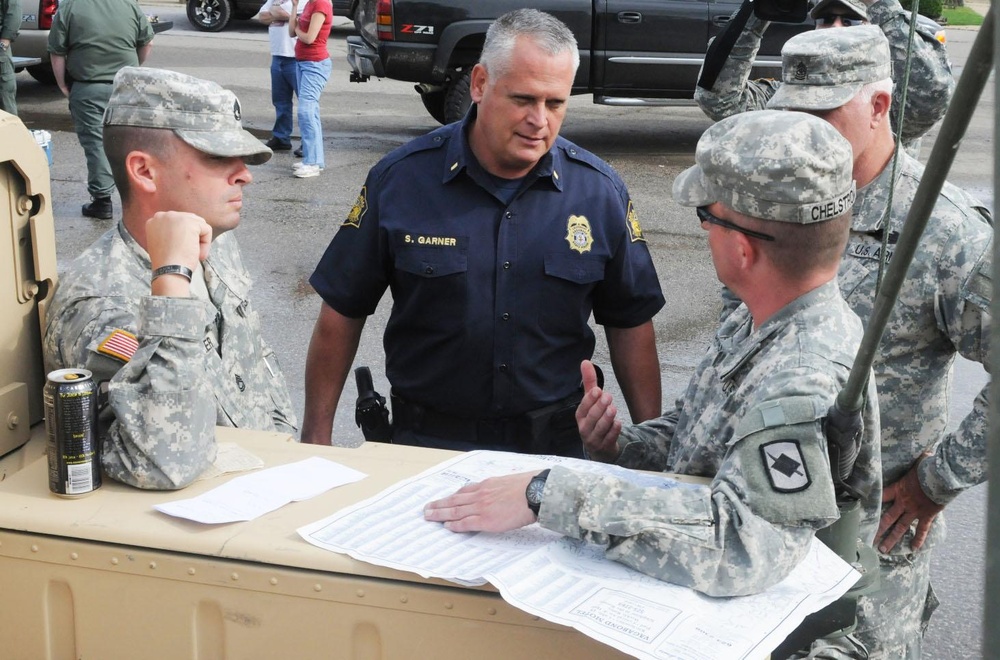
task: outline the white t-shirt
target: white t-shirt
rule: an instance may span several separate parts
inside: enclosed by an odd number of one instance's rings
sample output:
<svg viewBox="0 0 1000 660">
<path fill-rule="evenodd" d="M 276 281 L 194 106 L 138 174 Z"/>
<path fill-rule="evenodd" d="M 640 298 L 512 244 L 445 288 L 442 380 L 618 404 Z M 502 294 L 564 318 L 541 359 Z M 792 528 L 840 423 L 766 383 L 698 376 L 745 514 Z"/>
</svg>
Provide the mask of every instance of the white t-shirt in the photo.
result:
<svg viewBox="0 0 1000 660">
<path fill-rule="evenodd" d="M 296 39 L 289 36 L 288 31 L 287 22 L 283 21 L 273 21 L 269 26 L 270 51 L 272 55 L 290 57 L 294 58 L 295 54 L 294 50 Z M 268 11 L 272 5 L 280 6 L 287 13 L 291 13 L 292 9 L 292 5 L 290 0 L 266 0 L 261 8 L 259 13 Z"/>
</svg>

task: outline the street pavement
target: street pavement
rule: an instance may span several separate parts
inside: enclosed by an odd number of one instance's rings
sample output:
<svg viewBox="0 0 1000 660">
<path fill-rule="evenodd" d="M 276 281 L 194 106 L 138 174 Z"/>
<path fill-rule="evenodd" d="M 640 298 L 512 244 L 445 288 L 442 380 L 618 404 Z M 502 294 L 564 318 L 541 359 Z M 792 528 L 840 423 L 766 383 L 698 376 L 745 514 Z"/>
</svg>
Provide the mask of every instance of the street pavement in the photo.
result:
<svg viewBox="0 0 1000 660">
<path fill-rule="evenodd" d="M 281 357 L 298 411 L 304 406 L 303 369 L 307 345 L 320 302 L 307 280 L 322 252 L 356 198 L 368 169 L 386 152 L 436 127 L 409 84 L 386 80 L 357 84 L 348 82 L 344 57 L 351 24 L 340 18 L 330 40 L 335 70 L 321 101 L 327 170 L 315 180 L 291 177 L 292 155 L 280 152 L 267 164 L 252 168 L 254 183 L 246 189 L 243 224 L 237 229 L 245 260 L 254 278 L 254 299 L 268 339 Z M 704 236 L 693 213 L 674 204 L 669 192 L 672 179 L 692 162 L 696 140 L 711 123 L 692 105 L 663 108 L 618 108 L 595 106 L 587 96 L 572 99 L 563 135 L 600 155 L 616 167 L 628 184 L 664 288 L 668 306 L 655 319 L 666 406 L 680 394 L 713 329 L 718 311 L 718 289 Z M 143 5 L 146 12 L 174 22 L 175 28 L 157 36 L 147 65 L 172 69 L 220 82 L 240 96 L 245 126 L 264 139 L 273 120 L 269 91 L 267 30 L 248 22 L 236 22 L 218 35 L 193 31 L 180 4 Z M 949 538 L 935 555 L 934 580 L 943 605 L 934 618 L 926 641 L 926 658 L 973 658 L 981 655 L 985 488 L 974 488 L 948 507 Z M 83 155 L 72 129 L 64 100 L 55 88 L 38 84 L 24 72 L 18 75 L 20 112 L 28 127 L 49 130 L 53 137 L 52 198 L 59 261 L 62 266 L 113 224 L 80 217 L 80 205 L 87 201 Z M 993 208 L 992 171 L 993 92 L 987 89 L 948 179 L 974 193 Z M 380 335 L 392 303 L 388 294 L 364 332 L 356 365 L 371 365 L 378 390 L 387 395 Z M 986 376 L 981 367 L 961 360 L 956 370 L 953 421 L 961 419 Z M 363 441 L 353 422 L 354 386 L 349 382 L 337 416 L 334 441 L 351 447 Z M 953 28 L 947 32 L 957 76 L 976 31 Z M 607 349 L 600 331 L 596 359 L 608 365 Z M 420 207 L 420 190 L 413 190 L 413 205 Z M 924 139 L 925 160 L 933 140 Z M 612 376 L 609 389 L 618 392 Z"/>
</svg>

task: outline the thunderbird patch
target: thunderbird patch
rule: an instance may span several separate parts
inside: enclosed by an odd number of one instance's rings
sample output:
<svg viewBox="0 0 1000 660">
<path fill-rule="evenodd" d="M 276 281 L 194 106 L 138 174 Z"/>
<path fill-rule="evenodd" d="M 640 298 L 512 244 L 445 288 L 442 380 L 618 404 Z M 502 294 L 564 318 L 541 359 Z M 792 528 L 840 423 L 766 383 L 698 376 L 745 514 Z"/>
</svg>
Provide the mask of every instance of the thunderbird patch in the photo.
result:
<svg viewBox="0 0 1000 660">
<path fill-rule="evenodd" d="M 140 345 L 135 334 L 119 329 L 114 329 L 101 341 L 97 347 L 98 352 L 119 360 L 123 362 L 128 362 L 137 350 Z"/>
<path fill-rule="evenodd" d="M 342 224 L 342 226 L 351 226 L 359 228 L 364 215 L 368 209 L 367 194 L 366 186 L 363 186 L 359 195 L 347 218 Z"/>
<path fill-rule="evenodd" d="M 586 217 L 582 216 L 571 215 L 568 220 L 566 239 L 571 249 L 577 251 L 582 254 L 589 251 L 592 247 L 593 241 L 590 224 Z"/>
<path fill-rule="evenodd" d="M 630 237 L 632 243 L 639 241 L 645 242 L 645 238 L 641 227 L 638 220 L 637 214 L 630 199 L 628 206 L 626 219 Z"/>
<path fill-rule="evenodd" d="M 804 490 L 810 485 L 811 481 L 801 450 L 798 440 L 780 440 L 767 443 L 760 446 L 765 471 L 771 483 L 772 489 L 778 492 L 789 493 L 798 492 Z"/>
</svg>

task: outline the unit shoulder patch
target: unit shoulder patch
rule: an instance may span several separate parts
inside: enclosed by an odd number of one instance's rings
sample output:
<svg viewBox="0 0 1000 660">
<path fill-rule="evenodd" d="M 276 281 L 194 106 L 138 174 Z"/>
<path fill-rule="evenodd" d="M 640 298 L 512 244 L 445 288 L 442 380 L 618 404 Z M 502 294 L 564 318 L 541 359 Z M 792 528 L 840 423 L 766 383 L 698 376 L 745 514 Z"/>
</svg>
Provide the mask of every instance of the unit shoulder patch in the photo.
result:
<svg viewBox="0 0 1000 660">
<path fill-rule="evenodd" d="M 119 360 L 123 362 L 128 362 L 139 347 L 139 342 L 136 335 L 121 329 L 113 329 L 105 338 L 98 343 L 97 350 L 98 352 Z"/>
<path fill-rule="evenodd" d="M 777 492 L 792 493 L 804 490 L 811 484 L 811 478 L 798 440 L 777 440 L 760 445 L 761 458 L 764 464 L 764 471 L 768 476 L 773 490 Z"/>
</svg>

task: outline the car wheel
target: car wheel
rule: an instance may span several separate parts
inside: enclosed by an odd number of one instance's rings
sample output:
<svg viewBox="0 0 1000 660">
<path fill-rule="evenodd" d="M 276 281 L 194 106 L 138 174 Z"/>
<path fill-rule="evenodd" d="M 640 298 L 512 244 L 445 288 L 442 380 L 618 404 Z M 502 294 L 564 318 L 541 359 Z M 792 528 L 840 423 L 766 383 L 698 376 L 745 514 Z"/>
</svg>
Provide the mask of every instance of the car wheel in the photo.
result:
<svg viewBox="0 0 1000 660">
<path fill-rule="evenodd" d="M 50 63 L 44 63 L 27 67 L 28 74 L 37 81 L 44 84 L 51 85 L 57 84 Z"/>
<path fill-rule="evenodd" d="M 229 23 L 232 13 L 232 9 L 229 0 L 187 0 L 187 16 L 192 25 L 201 31 L 214 32 L 222 30 Z"/>
<path fill-rule="evenodd" d="M 447 89 L 444 104 L 444 123 L 451 123 L 463 119 L 472 103 L 470 91 L 472 66 L 463 68 L 459 74 L 452 80 Z"/>
<path fill-rule="evenodd" d="M 421 99 L 425 108 L 432 117 L 441 124 L 446 124 L 445 103 L 446 91 L 442 89 L 426 92 L 420 92 Z"/>
</svg>

